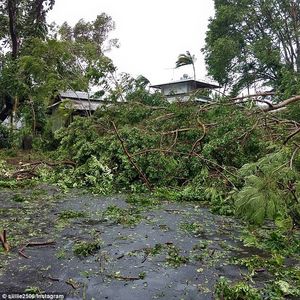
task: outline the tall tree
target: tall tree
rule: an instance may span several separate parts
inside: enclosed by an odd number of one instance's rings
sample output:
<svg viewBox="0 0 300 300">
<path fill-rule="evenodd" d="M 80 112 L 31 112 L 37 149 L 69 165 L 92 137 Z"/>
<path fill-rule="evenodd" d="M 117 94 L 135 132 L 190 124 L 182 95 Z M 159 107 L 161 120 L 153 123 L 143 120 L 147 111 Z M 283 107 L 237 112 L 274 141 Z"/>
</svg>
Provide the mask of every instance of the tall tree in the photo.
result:
<svg viewBox="0 0 300 300">
<path fill-rule="evenodd" d="M 118 47 L 118 39 L 108 39 L 108 35 L 111 31 L 115 29 L 115 23 L 109 15 L 103 13 L 98 15 L 94 21 L 88 22 L 81 18 L 72 28 L 67 22 L 63 23 L 59 30 L 60 35 L 62 40 L 71 40 L 82 43 L 93 43 L 94 45 L 98 45 L 98 51 L 100 55 L 107 50 L 105 47 L 105 42 L 108 42 L 108 50 L 112 46 Z"/>
<path fill-rule="evenodd" d="M 0 16 L 2 28 L 1 42 L 6 44 L 9 47 L 11 47 L 11 53 L 13 58 L 17 58 L 19 49 L 23 42 L 32 37 L 37 37 L 45 39 L 47 35 L 47 30 L 46 15 L 53 7 L 55 0 L 2 0 L 0 3 L 0 8 L 1 16 Z"/>
<path fill-rule="evenodd" d="M 299 79 L 300 65 L 300 0 L 215 0 L 215 17 L 210 20 L 209 26 L 206 37 L 206 44 L 204 51 L 208 68 L 209 74 L 221 84 L 233 88 L 233 93 L 236 93 L 245 88 L 257 83 L 265 84 L 283 90 L 286 79 L 293 80 L 297 83 Z M 290 91 L 291 95 L 299 90 L 299 85 L 295 83 L 295 88 Z"/>
<path fill-rule="evenodd" d="M 2 0 L 0 3 L 0 23 L 1 21 L 0 43 L 5 46 L 1 51 L 1 60 L 2 70 L 0 86 L 1 90 L 2 98 L 0 102 L 0 121 L 5 120 L 9 115 L 16 104 L 17 91 L 13 90 L 14 83 L 10 82 L 6 79 L 3 78 L 5 73 L 8 76 L 7 69 L 11 68 L 12 72 L 14 72 L 17 64 L 16 60 L 18 59 L 21 47 L 27 43 L 25 42 L 36 37 L 43 39 L 45 39 L 47 35 L 46 13 L 51 10 L 56 0 Z M 9 74 L 9 78 L 13 80 L 13 74 Z M 10 54 L 11 60 L 9 57 Z"/>
<path fill-rule="evenodd" d="M 107 74 L 115 70 L 112 61 L 104 55 L 108 33 L 114 28 L 114 23 L 109 15 L 103 14 L 97 16 L 96 20 L 91 22 L 79 21 L 73 28 L 66 23 L 52 36 L 47 34 L 48 28 L 46 21 L 46 14 L 54 4 L 54 0 L 19 0 L 7 0 L 5 5 L 0 6 L 0 23 L 6 24 L 2 32 L 0 28 L 0 36 L 6 44 L 6 53 L 2 52 L 0 74 L 0 89 L 2 96 L 0 100 L 0 121 L 5 120 L 15 107 L 23 108 L 27 106 L 27 111 L 34 113 L 33 109 L 39 109 L 48 105 L 47 101 L 59 91 L 68 89 L 90 91 L 92 86 L 105 84 Z M 8 10 L 9 1 L 17 5 L 13 8 L 15 19 L 9 17 Z M 9 23 L 14 25 L 15 36 L 11 34 Z"/>
</svg>

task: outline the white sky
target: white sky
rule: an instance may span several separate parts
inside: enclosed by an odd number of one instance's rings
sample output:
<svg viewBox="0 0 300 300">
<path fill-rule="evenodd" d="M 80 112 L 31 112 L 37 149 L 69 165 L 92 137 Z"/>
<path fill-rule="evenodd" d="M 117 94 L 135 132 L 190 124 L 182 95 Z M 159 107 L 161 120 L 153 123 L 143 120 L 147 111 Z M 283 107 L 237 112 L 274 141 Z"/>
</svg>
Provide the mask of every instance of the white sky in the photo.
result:
<svg viewBox="0 0 300 300">
<path fill-rule="evenodd" d="M 119 38 L 121 47 L 106 54 L 112 58 L 119 71 L 129 73 L 134 77 L 142 75 L 149 79 L 152 84 L 162 83 L 172 80 L 178 80 L 184 74 L 193 75 L 191 66 L 184 67 L 174 70 L 175 63 L 179 54 L 189 51 L 197 57 L 196 66 L 197 79 L 205 79 L 206 73 L 203 56 L 200 50 L 204 45 L 205 33 L 207 29 L 208 19 L 214 14 L 213 0 L 118 0 L 56 0 L 54 8 L 49 14 L 49 21 L 61 24 L 66 21 L 73 26 L 80 18 L 90 21 L 103 12 L 111 16 L 116 24 L 116 30 L 111 34 L 111 38 Z"/>
</svg>

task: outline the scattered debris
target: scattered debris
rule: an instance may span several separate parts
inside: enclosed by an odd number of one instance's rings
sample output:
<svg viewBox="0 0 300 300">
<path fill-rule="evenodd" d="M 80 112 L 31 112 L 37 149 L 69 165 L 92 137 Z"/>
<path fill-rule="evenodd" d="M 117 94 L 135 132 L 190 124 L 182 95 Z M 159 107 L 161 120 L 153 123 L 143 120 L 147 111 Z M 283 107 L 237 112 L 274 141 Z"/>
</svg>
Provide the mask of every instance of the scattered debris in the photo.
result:
<svg viewBox="0 0 300 300">
<path fill-rule="evenodd" d="M 144 273 L 139 274 L 139 276 L 124 276 L 119 273 L 121 272 L 116 272 L 113 274 L 106 274 L 107 277 L 114 279 L 122 280 L 127 281 L 134 281 L 144 279 L 145 275 Z"/>
<path fill-rule="evenodd" d="M 7 239 L 6 230 L 3 230 L 3 233 L 0 233 L 0 239 L 2 246 L 6 252 L 9 252 L 10 248 L 9 243 L 8 245 Z"/>
<path fill-rule="evenodd" d="M 25 258 L 29 259 L 27 258 L 30 258 L 24 253 L 25 249 L 26 248 L 31 247 L 46 246 L 53 245 L 57 242 L 53 241 L 47 241 L 45 242 L 29 242 L 22 247 L 18 250 L 18 253 Z"/>
<path fill-rule="evenodd" d="M 75 290 L 79 288 L 80 286 L 77 282 L 70 278 L 71 279 L 69 279 L 66 281 L 64 282 L 69 285 L 74 289 L 75 289 Z"/>
</svg>

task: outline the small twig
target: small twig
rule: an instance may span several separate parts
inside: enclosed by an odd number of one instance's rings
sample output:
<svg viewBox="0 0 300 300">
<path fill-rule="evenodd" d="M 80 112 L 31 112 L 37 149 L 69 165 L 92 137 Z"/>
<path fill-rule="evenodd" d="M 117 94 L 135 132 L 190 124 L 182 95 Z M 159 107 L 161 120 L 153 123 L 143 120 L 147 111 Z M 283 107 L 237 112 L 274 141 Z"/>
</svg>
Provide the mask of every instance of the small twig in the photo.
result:
<svg viewBox="0 0 300 300">
<path fill-rule="evenodd" d="M 153 120 L 156 121 L 157 121 L 161 119 L 167 119 L 172 117 L 175 116 L 175 113 L 169 113 L 164 115 L 158 116 L 158 117 Z"/>
<path fill-rule="evenodd" d="M 149 255 L 149 252 L 145 252 L 145 254 L 143 260 L 142 259 L 141 263 L 144 263 L 147 259 Z"/>
<path fill-rule="evenodd" d="M 249 130 L 245 132 L 239 137 L 238 136 L 237 140 L 241 140 L 241 139 L 245 140 L 247 137 L 248 136 L 249 136 L 252 131 L 255 130 L 256 126 L 257 127 L 259 123 L 259 121 L 256 121 L 256 122 L 253 127 Z"/>
<path fill-rule="evenodd" d="M 37 175 L 33 170 L 19 170 L 15 172 L 9 177 L 18 179 L 20 180 L 21 179 L 26 179 L 34 177 L 38 176 Z"/>
<path fill-rule="evenodd" d="M 30 247 L 43 246 L 53 245 L 57 243 L 54 241 L 47 241 L 45 242 L 31 242 L 27 243 L 26 247 Z"/>
<path fill-rule="evenodd" d="M 212 161 L 205 158 L 194 152 L 193 155 L 194 155 L 204 161 L 208 163 L 216 166 L 229 174 L 236 178 L 238 178 L 238 176 L 229 171 L 220 165 Z"/>
<path fill-rule="evenodd" d="M 179 128 L 181 129 L 171 130 L 173 131 L 162 132 L 161 135 L 168 135 L 173 134 L 177 132 L 184 132 L 189 131 L 194 129 L 196 128 Z"/>
<path fill-rule="evenodd" d="M 289 140 L 300 132 L 300 127 L 297 129 L 288 136 L 283 143 L 284 145 L 287 144 L 287 143 Z"/>
<path fill-rule="evenodd" d="M 61 165 L 66 165 L 73 166 L 73 168 L 76 164 L 76 163 L 72 161 L 68 161 L 69 160 L 65 161 L 62 161 L 54 163 L 50 162 L 43 161 L 39 161 L 30 163 L 26 163 L 20 166 L 22 167 L 33 166 L 35 167 L 42 164 L 46 165 L 50 167 L 53 167 Z"/>
<path fill-rule="evenodd" d="M 55 243 L 55 241 L 48 241 L 44 242 L 29 242 L 27 243 L 18 250 L 18 253 L 25 258 L 28 258 L 26 259 L 30 258 L 24 253 L 25 249 L 25 248 L 30 247 L 46 246 L 50 245 L 54 245 Z"/>
<path fill-rule="evenodd" d="M 18 253 L 23 257 L 27 259 L 29 259 L 29 255 L 28 257 L 23 251 L 19 250 Z"/>
<path fill-rule="evenodd" d="M 203 133 L 201 137 L 194 143 L 190 152 L 189 156 L 191 156 L 194 151 L 198 145 L 198 144 L 202 142 L 202 140 L 206 137 L 207 131 L 206 127 L 199 119 L 198 117 L 197 121 L 200 126 L 201 128 L 202 126 Z"/>
<path fill-rule="evenodd" d="M 182 210 L 176 209 L 165 209 L 166 212 L 182 212 Z"/>
<path fill-rule="evenodd" d="M 169 148 L 170 151 L 175 145 L 176 145 L 178 137 L 178 130 L 176 130 L 175 133 L 175 137 L 173 143 Z"/>
<path fill-rule="evenodd" d="M 141 280 L 141 277 L 124 276 L 117 274 L 106 274 L 106 276 L 110 278 L 122 280 L 127 281 L 132 281 Z"/>
<path fill-rule="evenodd" d="M 71 279 L 68 280 L 64 282 L 69 285 L 74 289 L 75 289 L 75 290 L 79 288 L 78 284 L 75 283 L 77 282 L 75 282 Z"/>
<path fill-rule="evenodd" d="M 53 278 L 53 277 L 49 275 L 48 277 L 45 277 L 52 281 L 58 282 L 61 280 L 58 278 Z"/>
<path fill-rule="evenodd" d="M 289 165 L 291 170 L 293 169 L 293 163 L 295 156 L 299 150 L 300 149 L 298 146 L 294 151 L 291 157 Z"/>
</svg>

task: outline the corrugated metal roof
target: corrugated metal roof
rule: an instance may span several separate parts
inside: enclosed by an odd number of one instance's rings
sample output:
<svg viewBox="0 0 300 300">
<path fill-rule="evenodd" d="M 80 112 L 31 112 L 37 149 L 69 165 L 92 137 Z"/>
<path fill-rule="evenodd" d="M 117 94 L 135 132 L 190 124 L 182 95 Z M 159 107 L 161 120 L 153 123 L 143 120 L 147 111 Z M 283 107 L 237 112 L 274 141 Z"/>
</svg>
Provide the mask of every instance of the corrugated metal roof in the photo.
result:
<svg viewBox="0 0 300 300">
<path fill-rule="evenodd" d="M 81 91 L 77 91 L 67 90 L 68 91 L 60 92 L 59 95 L 60 101 L 51 106 L 52 107 L 53 107 L 60 104 L 60 103 L 65 101 L 70 100 L 67 104 L 68 107 L 79 111 L 95 111 L 99 106 L 103 105 L 104 101 L 102 99 L 92 98 L 92 97 L 89 93 Z"/>
<path fill-rule="evenodd" d="M 87 100 L 89 99 L 94 100 L 101 101 L 101 99 L 96 99 L 94 98 L 86 92 L 79 91 L 75 91 L 67 90 L 68 91 L 60 92 L 59 95 L 61 98 L 78 99 Z"/>
</svg>

